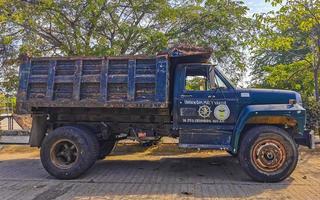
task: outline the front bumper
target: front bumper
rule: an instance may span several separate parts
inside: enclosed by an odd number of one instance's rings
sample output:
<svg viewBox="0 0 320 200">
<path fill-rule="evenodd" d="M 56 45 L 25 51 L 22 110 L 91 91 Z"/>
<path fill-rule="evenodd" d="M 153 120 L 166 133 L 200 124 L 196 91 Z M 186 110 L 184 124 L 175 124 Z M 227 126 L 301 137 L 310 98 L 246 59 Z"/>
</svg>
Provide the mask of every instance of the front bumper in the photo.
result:
<svg viewBox="0 0 320 200">
<path fill-rule="evenodd" d="M 312 130 L 304 130 L 304 131 L 303 135 L 300 135 L 294 138 L 296 143 L 300 145 L 309 147 L 310 149 L 314 149 L 315 147 L 315 142 L 314 131 Z"/>
</svg>

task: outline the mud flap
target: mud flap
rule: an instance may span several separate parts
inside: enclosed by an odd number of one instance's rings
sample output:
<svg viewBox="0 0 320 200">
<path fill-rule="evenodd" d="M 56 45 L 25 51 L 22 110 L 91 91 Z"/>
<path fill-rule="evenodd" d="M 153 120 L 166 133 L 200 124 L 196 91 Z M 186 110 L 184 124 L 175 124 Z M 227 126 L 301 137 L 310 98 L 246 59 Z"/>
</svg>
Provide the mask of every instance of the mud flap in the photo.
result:
<svg viewBox="0 0 320 200">
<path fill-rule="evenodd" d="M 30 146 L 33 147 L 40 147 L 43 139 L 47 130 L 47 115 L 43 114 L 35 114 L 33 115 L 32 116 L 32 125 L 30 137 Z"/>
<path fill-rule="evenodd" d="M 314 131 L 312 130 L 305 130 L 303 134 L 303 135 L 294 138 L 296 143 L 300 145 L 309 147 L 310 149 L 314 149 L 315 147 L 315 140 Z"/>
</svg>

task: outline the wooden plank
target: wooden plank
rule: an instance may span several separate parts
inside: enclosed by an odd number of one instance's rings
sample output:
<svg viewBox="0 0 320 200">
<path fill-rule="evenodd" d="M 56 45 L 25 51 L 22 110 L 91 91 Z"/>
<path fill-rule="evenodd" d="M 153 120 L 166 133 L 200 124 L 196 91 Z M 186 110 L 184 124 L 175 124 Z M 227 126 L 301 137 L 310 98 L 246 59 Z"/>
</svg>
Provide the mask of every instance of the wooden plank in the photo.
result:
<svg viewBox="0 0 320 200">
<path fill-rule="evenodd" d="M 155 80 L 156 87 L 155 100 L 159 102 L 163 102 L 167 101 L 168 95 L 168 68 L 169 68 L 168 64 L 168 60 L 166 56 L 158 56 L 156 60 L 156 82 Z"/>
<path fill-rule="evenodd" d="M 127 96 L 129 101 L 133 101 L 135 98 L 135 81 L 136 65 L 136 60 L 129 60 L 128 63 L 128 94 Z"/>
<path fill-rule="evenodd" d="M 136 75 L 136 80 L 135 78 L 136 83 L 153 83 L 154 85 L 155 81 L 155 75 L 151 74 L 153 75 L 146 74 L 148 75 Z"/>
<path fill-rule="evenodd" d="M 54 82 L 57 83 L 73 83 L 74 79 L 74 75 L 66 75 L 62 76 L 55 76 L 55 78 Z"/>
<path fill-rule="evenodd" d="M 100 76 L 102 75 L 83 75 L 81 78 L 81 82 L 84 83 L 99 83 L 100 81 Z"/>
<path fill-rule="evenodd" d="M 82 67 L 82 60 L 78 60 L 76 61 L 75 74 L 73 84 L 73 99 L 77 101 L 81 100 L 80 99 L 80 91 L 81 83 Z"/>
<path fill-rule="evenodd" d="M 128 83 L 128 75 L 109 75 L 108 78 L 108 82 L 111 83 Z"/>
<path fill-rule="evenodd" d="M 47 84 L 46 97 L 48 100 L 52 100 L 53 99 L 54 87 L 55 73 L 57 61 L 55 60 L 51 60 L 50 63 L 47 80 Z"/>
<path fill-rule="evenodd" d="M 48 76 L 46 75 L 31 75 L 33 76 L 29 76 L 29 79 L 28 84 L 33 83 L 47 83 L 48 81 Z"/>
<path fill-rule="evenodd" d="M 104 59 L 102 63 L 102 67 L 100 77 L 100 100 L 103 102 L 107 101 L 107 97 L 108 81 L 108 71 L 109 59 L 107 58 L 105 59 Z"/>
</svg>

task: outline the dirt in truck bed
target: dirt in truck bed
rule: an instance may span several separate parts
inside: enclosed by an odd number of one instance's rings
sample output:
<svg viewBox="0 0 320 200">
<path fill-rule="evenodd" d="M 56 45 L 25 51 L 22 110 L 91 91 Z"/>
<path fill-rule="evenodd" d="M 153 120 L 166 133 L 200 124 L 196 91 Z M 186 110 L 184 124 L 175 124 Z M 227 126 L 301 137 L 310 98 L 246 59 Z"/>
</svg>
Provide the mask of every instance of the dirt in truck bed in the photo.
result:
<svg viewBox="0 0 320 200">
<path fill-rule="evenodd" d="M 241 169 L 236 159 L 221 151 L 203 151 L 179 149 L 175 144 L 166 143 L 159 146 L 143 147 L 133 143 L 120 143 L 107 159 L 97 162 L 90 171 L 78 179 L 67 181 L 58 180 L 48 175 L 41 165 L 39 158 L 39 149 L 20 146 L 7 146 L 0 151 L 0 193 L 1 199 L 29 199 L 42 200 L 65 199 L 191 199 L 299 199 L 320 199 L 319 189 L 320 183 L 320 149 L 310 150 L 300 147 L 300 157 L 298 166 L 290 178 L 278 183 L 260 183 L 252 181 Z"/>
</svg>

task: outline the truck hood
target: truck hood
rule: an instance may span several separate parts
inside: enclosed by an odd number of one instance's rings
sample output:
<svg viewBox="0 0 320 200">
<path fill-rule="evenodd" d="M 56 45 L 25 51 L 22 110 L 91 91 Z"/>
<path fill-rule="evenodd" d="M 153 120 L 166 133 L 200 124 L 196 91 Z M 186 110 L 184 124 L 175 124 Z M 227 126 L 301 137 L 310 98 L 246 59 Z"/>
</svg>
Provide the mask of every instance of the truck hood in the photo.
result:
<svg viewBox="0 0 320 200">
<path fill-rule="evenodd" d="M 287 104 L 289 103 L 289 99 L 294 99 L 300 104 L 302 103 L 300 94 L 294 91 L 287 90 L 271 89 L 237 89 L 237 94 L 240 100 L 240 102 L 252 104 Z"/>
</svg>

